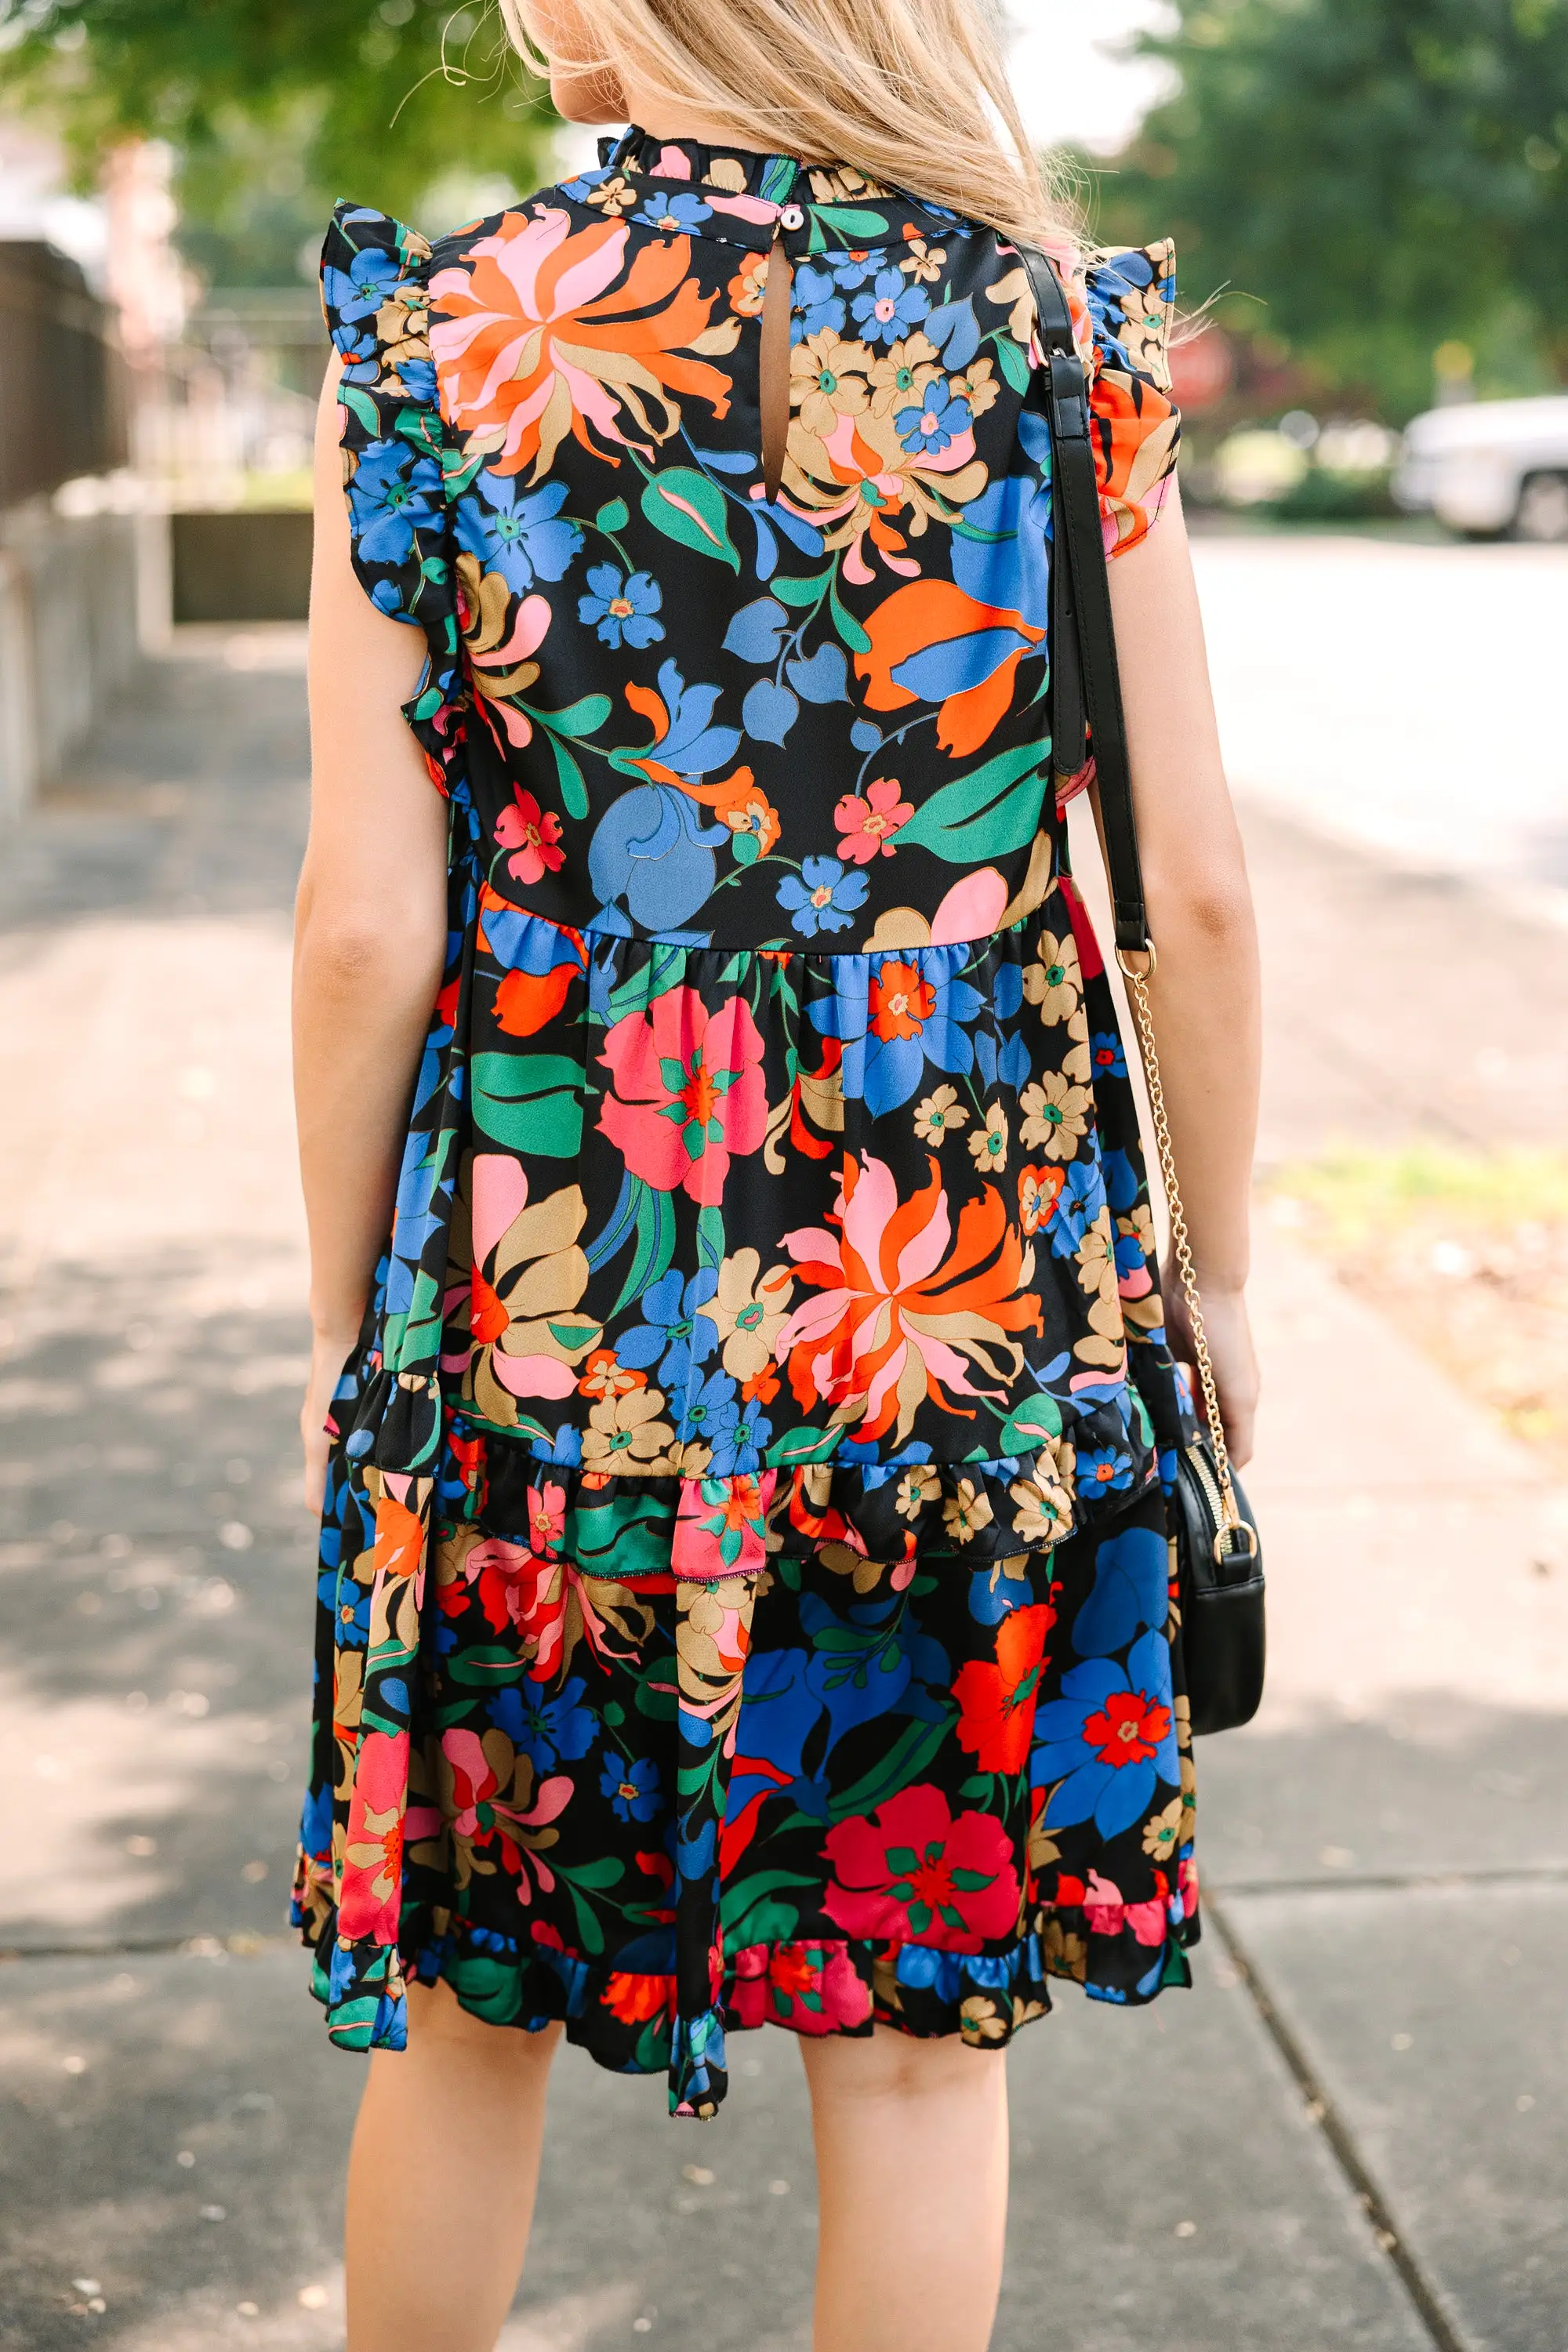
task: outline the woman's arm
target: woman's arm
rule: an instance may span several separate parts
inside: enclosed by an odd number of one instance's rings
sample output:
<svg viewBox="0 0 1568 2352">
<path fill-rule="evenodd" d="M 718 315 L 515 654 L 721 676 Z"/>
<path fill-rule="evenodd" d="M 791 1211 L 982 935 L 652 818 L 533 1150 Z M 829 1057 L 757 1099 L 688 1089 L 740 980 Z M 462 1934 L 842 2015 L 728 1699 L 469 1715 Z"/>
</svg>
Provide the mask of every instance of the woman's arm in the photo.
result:
<svg viewBox="0 0 1568 2352">
<path fill-rule="evenodd" d="M 1224 775 L 1198 600 L 1183 516 L 1173 485 L 1167 512 L 1144 541 L 1110 563 L 1110 578 L 1141 853 L 1158 970 L 1150 990 L 1164 1095 L 1228 1443 L 1238 1465 L 1250 1456 L 1258 1380 L 1243 1297 L 1249 1263 L 1249 1203 L 1259 1084 L 1260 998 L 1256 929 L 1244 853 Z M 1191 1360 L 1191 1338 L 1178 1285 L 1167 1276 L 1166 1311 L 1177 1352 Z"/>
<path fill-rule="evenodd" d="M 309 668 L 312 762 L 311 822 L 296 903 L 293 1013 L 296 1115 L 310 1254 L 311 1370 L 301 1420 L 307 1505 L 319 1510 L 328 1447 L 323 1426 L 332 1391 L 354 1344 L 374 1269 L 390 1225 L 410 1094 L 443 969 L 446 938 L 446 809 L 399 709 L 416 688 L 425 650 L 420 633 L 375 611 L 353 572 L 342 474 L 334 357 L 323 390 L 315 435 L 315 520 Z"/>
</svg>

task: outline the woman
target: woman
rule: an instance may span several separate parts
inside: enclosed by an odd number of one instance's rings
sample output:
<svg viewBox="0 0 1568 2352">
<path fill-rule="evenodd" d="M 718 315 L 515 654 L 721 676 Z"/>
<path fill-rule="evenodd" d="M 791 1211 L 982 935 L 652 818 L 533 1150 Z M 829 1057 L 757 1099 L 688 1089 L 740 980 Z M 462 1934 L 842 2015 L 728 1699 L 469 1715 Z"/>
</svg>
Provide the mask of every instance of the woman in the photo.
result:
<svg viewBox="0 0 1568 2352">
<path fill-rule="evenodd" d="M 1048 779 L 1047 446 L 1018 237 L 1047 242 L 1068 280 L 1092 395 L 1152 929 L 1165 1083 L 1233 1455 L 1247 1460 L 1256 1384 L 1243 1300 L 1258 1035 L 1254 939 L 1173 475 L 1169 248 L 1084 263 L 1047 206 L 976 0 L 521 0 L 563 116 L 635 124 L 583 175 L 436 243 L 350 205 L 328 234 L 323 293 L 338 356 L 322 401 L 311 677 L 316 797 L 299 911 L 297 1062 L 316 1341 L 303 1424 L 310 1501 L 323 1504 L 319 1723 L 297 1897 L 334 2040 L 374 2053 L 351 2165 L 347 2258 L 353 2352 L 490 2346 L 510 2301 L 529 2229 L 549 2061 L 563 2031 L 610 2067 L 668 2074 L 673 2111 L 710 2116 L 726 2091 L 725 2034 L 772 2021 L 801 2038 L 823 2178 L 818 2347 L 981 2347 L 994 2312 L 1006 2206 L 1005 2043 L 1062 1976 L 1123 2004 L 1184 1981 L 1196 1928 L 1190 1754 L 1169 1607 L 1162 1479 L 1182 1432 L 1124 1049 Z"/>
</svg>

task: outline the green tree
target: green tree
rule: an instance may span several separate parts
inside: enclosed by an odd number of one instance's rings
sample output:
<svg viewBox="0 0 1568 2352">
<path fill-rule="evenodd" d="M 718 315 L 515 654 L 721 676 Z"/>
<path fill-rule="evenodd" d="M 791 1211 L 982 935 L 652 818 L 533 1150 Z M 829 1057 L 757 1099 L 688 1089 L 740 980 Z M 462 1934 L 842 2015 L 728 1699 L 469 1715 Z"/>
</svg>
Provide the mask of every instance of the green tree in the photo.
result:
<svg viewBox="0 0 1568 2352">
<path fill-rule="evenodd" d="M 292 276 L 297 242 L 342 193 L 431 226 L 419 207 L 443 184 L 458 187 L 453 218 L 467 209 L 461 185 L 499 180 L 522 191 L 542 178 L 544 146 L 554 120 L 546 98 L 506 46 L 496 13 L 482 0 L 454 9 L 449 0 L 0 0 L 0 59 L 13 99 L 40 106 L 59 123 L 89 179 L 106 144 L 142 134 L 166 139 L 180 154 L 186 246 L 198 264 L 231 283 Z"/>
<path fill-rule="evenodd" d="M 1372 386 L 1395 418 L 1428 403 L 1435 350 L 1447 342 L 1470 348 L 1483 390 L 1536 389 L 1568 375 L 1568 0 L 1174 0 L 1177 23 L 1140 46 L 1174 68 L 1179 87 L 1154 112 L 1100 196 L 1102 234 L 1175 235 L 1184 299 L 1189 305 L 1226 289 L 1221 319 L 1246 332 L 1249 320 L 1331 387 Z"/>
</svg>

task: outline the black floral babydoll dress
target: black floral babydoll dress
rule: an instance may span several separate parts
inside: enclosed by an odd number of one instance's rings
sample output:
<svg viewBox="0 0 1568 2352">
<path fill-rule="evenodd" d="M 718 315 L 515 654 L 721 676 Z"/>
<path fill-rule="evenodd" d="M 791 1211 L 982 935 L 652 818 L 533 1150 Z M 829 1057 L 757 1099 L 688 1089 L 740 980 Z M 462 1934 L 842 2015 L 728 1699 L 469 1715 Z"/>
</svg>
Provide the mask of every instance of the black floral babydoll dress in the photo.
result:
<svg viewBox="0 0 1568 2352">
<path fill-rule="evenodd" d="M 1183 1425 L 1163 1324 L 1132 1097 L 1100 952 L 1071 879 L 1049 762 L 1049 460 L 1025 270 L 995 232 L 837 171 L 630 132 L 590 173 L 432 244 L 373 211 L 340 206 L 323 256 L 356 572 L 378 609 L 425 632 L 430 659 L 406 717 L 449 803 L 450 950 L 412 1101 L 395 1221 L 360 1342 L 337 1391 L 321 1544 L 316 1730 L 295 1903 L 337 2042 L 401 2047 L 410 1971 L 501 2026 L 558 2020 L 606 2066 L 668 2073 L 676 2113 L 711 2115 L 726 2089 L 725 2033 L 771 2021 L 810 2033 L 902 2030 L 996 2046 L 1047 2006 L 1052 1975 L 1126 2004 L 1183 1981 L 1196 1926 L 1190 1759 L 1161 1486 Z M 1091 394 L 1108 545 L 1133 546 L 1156 515 L 1177 442 L 1164 357 L 1173 285 L 1168 247 L 1066 268 Z M 779 495 L 762 480 L 758 341 L 768 257 L 781 236 L 794 268 L 792 423 Z"/>
</svg>

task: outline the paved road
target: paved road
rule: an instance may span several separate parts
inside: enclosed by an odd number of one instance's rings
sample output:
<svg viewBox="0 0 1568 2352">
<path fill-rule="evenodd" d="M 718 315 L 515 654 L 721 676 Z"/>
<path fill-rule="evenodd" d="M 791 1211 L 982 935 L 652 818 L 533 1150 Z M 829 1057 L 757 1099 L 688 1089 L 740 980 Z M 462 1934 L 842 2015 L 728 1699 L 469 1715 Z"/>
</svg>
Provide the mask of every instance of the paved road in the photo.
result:
<svg viewBox="0 0 1568 2352">
<path fill-rule="evenodd" d="M 1249 796 L 1419 869 L 1444 874 L 1485 874 L 1555 897 L 1559 917 L 1568 920 L 1568 737 L 1556 722 L 1552 687 L 1568 641 L 1568 549 L 1414 542 L 1311 533 L 1266 537 L 1201 534 L 1194 545 L 1228 769 Z"/>
<path fill-rule="evenodd" d="M 0 1773 L 12 1798 L 0 1876 L 0 2083 L 12 2105 L 0 2146 L 9 2241 L 0 2263 L 0 2347 L 184 2352 L 240 2343 L 314 2350 L 339 2342 L 338 2182 L 360 2066 L 327 2049 L 278 1916 L 303 1749 L 310 1551 L 291 1499 L 300 1263 L 283 1059 L 287 897 L 302 826 L 304 749 L 297 646 L 252 634 L 158 667 L 72 782 L 31 819 L 0 884 Z M 1274 1679 L 1259 1724 L 1201 1751 L 1204 1859 L 1214 1900 L 1196 1992 L 1136 2016 L 1099 2011 L 1068 1995 L 1012 2053 L 1018 2156 L 999 2352 L 1562 2352 L 1568 2336 L 1568 2013 L 1563 2000 L 1568 1536 L 1563 1497 L 1382 1325 L 1265 1226 L 1257 1297 L 1271 1397 L 1254 1486 L 1270 1542 Z M 1568 940 L 1441 877 L 1372 865 L 1252 803 L 1247 823 L 1268 948 L 1271 1034 L 1265 1148 L 1281 1158 L 1348 1134 L 1566 1139 L 1561 1025 Z M 506 2352 L 593 2352 L 634 2341 L 795 2352 L 807 2343 L 812 2200 L 805 2095 L 783 2033 L 747 2039 L 735 2098 L 710 2134 L 669 2126 L 658 2098 L 568 2053 L 559 2069 L 537 2243 Z"/>
</svg>

